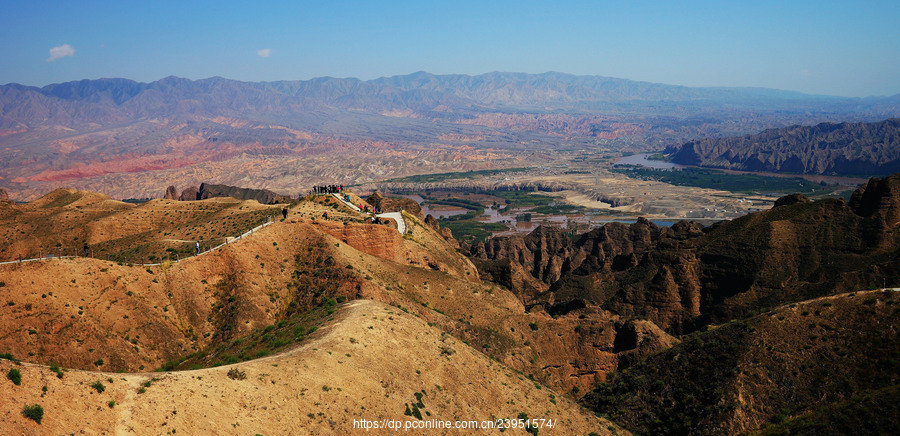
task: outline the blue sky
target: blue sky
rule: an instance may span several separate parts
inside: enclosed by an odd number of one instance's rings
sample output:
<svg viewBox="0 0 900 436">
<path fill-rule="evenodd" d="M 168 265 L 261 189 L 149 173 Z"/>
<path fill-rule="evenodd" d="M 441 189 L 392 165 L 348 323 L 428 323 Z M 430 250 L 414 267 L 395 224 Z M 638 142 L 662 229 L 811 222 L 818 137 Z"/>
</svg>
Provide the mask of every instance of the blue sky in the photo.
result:
<svg viewBox="0 0 900 436">
<path fill-rule="evenodd" d="M 555 1 L 316 1 L 258 2 L 212 1 L 12 1 L 4 5 L 0 20 L 0 83 L 12 82 L 38 86 L 72 80 L 119 77 L 147 82 L 171 75 L 196 79 L 216 76 L 249 81 L 306 79 L 322 76 L 372 78 L 416 72 L 478 74 L 493 71 L 540 73 L 550 70 L 582 75 L 598 75 L 689 86 L 755 86 L 841 96 L 893 95 L 900 92 L 900 1 L 887 1 Z"/>
</svg>

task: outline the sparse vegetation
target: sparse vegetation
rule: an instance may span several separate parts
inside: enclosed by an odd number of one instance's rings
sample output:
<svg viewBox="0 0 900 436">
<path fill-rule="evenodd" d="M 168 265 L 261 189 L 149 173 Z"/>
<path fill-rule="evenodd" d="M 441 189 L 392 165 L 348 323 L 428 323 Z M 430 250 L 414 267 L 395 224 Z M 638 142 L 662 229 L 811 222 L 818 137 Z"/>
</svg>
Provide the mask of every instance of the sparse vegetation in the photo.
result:
<svg viewBox="0 0 900 436">
<path fill-rule="evenodd" d="M 21 383 L 21 373 L 18 369 L 14 368 L 10 368 L 7 374 L 7 378 L 11 381 L 16 385 L 20 385 Z"/>
<path fill-rule="evenodd" d="M 730 174 L 720 170 L 693 168 L 684 168 L 680 170 L 663 170 L 640 167 L 622 167 L 611 169 L 632 178 L 638 178 L 644 180 L 654 180 L 679 186 L 689 186 L 712 189 L 717 189 L 740 193 L 801 193 L 808 194 L 825 193 L 834 191 L 835 186 L 823 186 L 799 177 L 776 177 L 747 174 Z"/>
<path fill-rule="evenodd" d="M 236 380 L 243 380 L 247 379 L 245 371 L 237 369 L 238 368 L 233 368 L 228 371 L 227 375 L 229 379 Z"/>
<path fill-rule="evenodd" d="M 51 362 L 49 366 L 50 371 L 56 373 L 58 379 L 59 378 L 63 378 L 64 373 L 56 363 Z"/>
<path fill-rule="evenodd" d="M 102 383 L 101 381 L 96 381 L 90 386 L 93 388 L 99 393 L 101 393 L 105 391 L 105 387 Z"/>
<path fill-rule="evenodd" d="M 40 425 L 43 417 L 44 411 L 42 406 L 37 404 L 27 405 L 23 406 L 22 415 L 25 417 L 34 421 Z"/>
</svg>

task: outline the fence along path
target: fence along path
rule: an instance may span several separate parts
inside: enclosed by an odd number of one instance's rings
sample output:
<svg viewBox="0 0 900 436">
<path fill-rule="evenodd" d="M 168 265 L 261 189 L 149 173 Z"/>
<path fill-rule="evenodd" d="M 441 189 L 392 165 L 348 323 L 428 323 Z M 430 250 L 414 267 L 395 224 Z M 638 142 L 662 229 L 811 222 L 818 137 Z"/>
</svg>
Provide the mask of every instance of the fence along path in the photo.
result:
<svg viewBox="0 0 900 436">
<path fill-rule="evenodd" d="M 271 217 L 268 217 L 266 222 L 236 237 L 229 238 L 225 237 L 225 242 L 200 253 L 193 257 L 209 253 L 223 247 L 228 244 L 241 239 L 275 222 Z M 380 214 L 375 216 L 382 218 L 390 218 L 395 220 L 398 226 L 397 230 L 401 235 L 406 233 L 406 224 L 401 212 L 390 212 Z M 50 253 L 45 257 L 32 258 L 17 260 L 0 262 L 0 265 L 13 264 L 46 260 L 75 258 L 80 256 L 56 256 Z M 339 194 L 333 193 L 332 195 L 348 207 L 357 212 L 361 212 L 360 208 L 340 196 Z M 128 262 L 133 265 L 148 266 L 158 266 L 163 263 L 140 263 Z M 178 262 L 191 258 L 186 256 L 184 259 L 178 259 L 170 262 Z"/>
<path fill-rule="evenodd" d="M 336 193 L 332 193 L 331 195 L 338 199 L 341 202 L 356 212 L 362 212 L 362 210 L 357 206 L 343 198 L 338 194 Z"/>
<path fill-rule="evenodd" d="M 376 215 L 377 217 L 382 218 L 389 218 L 394 219 L 397 223 L 398 227 L 397 228 L 398 232 L 402 235 L 406 233 L 406 224 L 401 212 L 387 212 L 389 213 L 384 213 Z"/>
<path fill-rule="evenodd" d="M 273 224 L 274 220 L 271 219 L 271 217 L 267 217 L 267 221 L 259 226 L 255 227 L 236 237 L 226 237 L 224 242 L 205 251 L 203 251 L 196 255 L 175 260 L 169 262 L 179 262 L 194 257 L 206 254 L 212 252 L 225 246 L 226 245 L 239 240 L 269 225 Z M 80 257 L 90 257 L 88 256 L 56 256 L 49 252 L 47 257 L 33 258 L 9 261 L 0 262 L 0 265 L 13 264 L 46 260 L 65 259 Z M 161 263 L 143 263 L 127 262 L 133 265 L 148 266 L 158 266 L 163 264 Z"/>
</svg>

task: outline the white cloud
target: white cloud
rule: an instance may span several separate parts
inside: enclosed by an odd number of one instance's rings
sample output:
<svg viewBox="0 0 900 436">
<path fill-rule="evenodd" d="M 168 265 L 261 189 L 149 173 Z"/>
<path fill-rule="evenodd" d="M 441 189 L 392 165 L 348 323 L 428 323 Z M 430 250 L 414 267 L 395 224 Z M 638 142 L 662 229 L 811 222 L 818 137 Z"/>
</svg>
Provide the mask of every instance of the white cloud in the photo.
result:
<svg viewBox="0 0 900 436">
<path fill-rule="evenodd" d="M 60 46 L 54 47 L 49 50 L 50 56 L 47 60 L 47 62 L 52 62 L 58 59 L 69 56 L 74 56 L 75 52 L 74 48 L 70 44 L 65 44 Z"/>
<path fill-rule="evenodd" d="M 267 48 L 265 49 L 263 49 L 257 50 L 257 55 L 260 57 L 265 58 L 270 56 L 272 51 L 271 49 Z"/>
</svg>

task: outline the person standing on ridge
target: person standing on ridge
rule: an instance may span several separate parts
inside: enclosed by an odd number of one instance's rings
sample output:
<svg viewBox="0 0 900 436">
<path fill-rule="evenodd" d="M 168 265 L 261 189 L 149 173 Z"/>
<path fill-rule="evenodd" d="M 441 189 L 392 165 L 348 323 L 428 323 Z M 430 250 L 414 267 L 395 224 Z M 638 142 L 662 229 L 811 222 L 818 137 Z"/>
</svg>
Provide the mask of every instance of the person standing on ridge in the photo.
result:
<svg viewBox="0 0 900 436">
<path fill-rule="evenodd" d="M 195 255 L 199 255 L 200 253 L 200 247 L 199 242 L 198 240 L 195 244 Z"/>
</svg>

